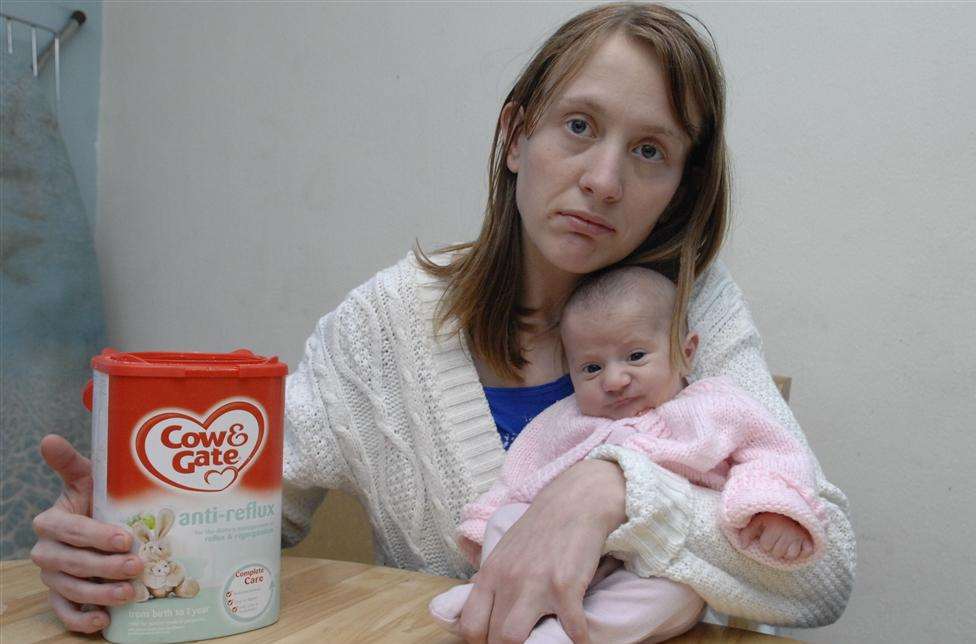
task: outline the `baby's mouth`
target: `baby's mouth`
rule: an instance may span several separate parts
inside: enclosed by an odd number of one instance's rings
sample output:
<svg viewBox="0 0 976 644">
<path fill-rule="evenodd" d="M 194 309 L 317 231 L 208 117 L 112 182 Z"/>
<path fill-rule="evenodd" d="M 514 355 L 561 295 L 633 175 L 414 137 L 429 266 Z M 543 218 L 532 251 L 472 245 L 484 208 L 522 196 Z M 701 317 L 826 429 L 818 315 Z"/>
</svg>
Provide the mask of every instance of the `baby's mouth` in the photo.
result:
<svg viewBox="0 0 976 644">
<path fill-rule="evenodd" d="M 610 404 L 615 408 L 621 408 L 626 406 L 638 400 L 640 398 L 637 396 L 622 398 Z"/>
</svg>

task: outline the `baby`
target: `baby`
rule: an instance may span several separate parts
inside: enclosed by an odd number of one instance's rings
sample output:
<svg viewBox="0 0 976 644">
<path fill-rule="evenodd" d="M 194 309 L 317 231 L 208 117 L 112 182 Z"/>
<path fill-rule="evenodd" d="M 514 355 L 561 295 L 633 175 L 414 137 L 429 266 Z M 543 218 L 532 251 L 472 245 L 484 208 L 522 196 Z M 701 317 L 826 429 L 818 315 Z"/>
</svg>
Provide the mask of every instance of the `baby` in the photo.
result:
<svg viewBox="0 0 976 644">
<path fill-rule="evenodd" d="M 696 484 L 721 491 L 722 497 L 718 521 L 732 545 L 748 556 L 775 568 L 792 569 L 808 564 L 821 553 L 825 539 L 823 514 L 813 495 L 814 467 L 801 444 L 774 420 L 766 410 L 725 377 L 705 378 L 688 384 L 686 377 L 700 338 L 682 328 L 681 366 L 672 363 L 669 338 L 670 321 L 675 302 L 675 288 L 667 278 L 646 268 L 628 267 L 611 270 L 585 279 L 566 303 L 560 330 L 575 394 L 549 407 L 524 428 L 510 448 L 500 476 L 490 490 L 463 508 L 459 533 L 460 548 L 475 566 L 483 562 L 507 529 L 515 523 L 535 497 L 550 481 L 604 443 L 619 445 L 635 451 Z M 688 630 L 699 620 L 705 603 L 690 587 L 662 578 L 643 578 L 621 568 L 591 586 L 582 601 L 592 642 L 662 641 Z M 457 634 L 460 614 L 473 585 L 466 583 L 434 598 L 429 606 L 433 618 Z M 571 642 L 556 618 L 551 616 L 540 621 L 530 635 L 529 642 Z"/>
</svg>

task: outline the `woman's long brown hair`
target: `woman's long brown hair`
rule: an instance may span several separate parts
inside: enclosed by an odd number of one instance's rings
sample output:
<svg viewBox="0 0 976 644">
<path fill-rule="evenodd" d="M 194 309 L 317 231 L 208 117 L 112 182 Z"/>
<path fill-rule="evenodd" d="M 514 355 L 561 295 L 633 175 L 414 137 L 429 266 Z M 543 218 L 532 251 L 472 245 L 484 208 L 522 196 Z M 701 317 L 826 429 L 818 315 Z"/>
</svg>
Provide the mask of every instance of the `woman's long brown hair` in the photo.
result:
<svg viewBox="0 0 976 644">
<path fill-rule="evenodd" d="M 489 186 L 483 226 L 477 240 L 438 249 L 449 257 L 446 264 L 433 260 L 417 245 L 413 251 L 423 269 L 446 280 L 447 286 L 437 316 L 438 329 L 453 321 L 457 332 L 467 332 L 471 348 L 497 375 L 521 382 L 519 371 L 527 364 L 517 336 L 530 328 L 524 318 L 533 312 L 520 305 L 522 293 L 522 246 L 520 218 L 515 199 L 516 176 L 506 165 L 507 150 L 524 128 L 529 137 L 547 108 L 584 65 L 588 58 L 609 36 L 619 31 L 652 46 L 665 73 L 674 114 L 693 142 L 678 189 L 645 241 L 618 264 L 639 264 L 660 271 L 676 283 L 677 295 L 671 323 L 671 363 L 677 368 L 686 368 L 680 347 L 682 327 L 695 278 L 717 257 L 727 228 L 730 182 L 724 131 L 725 92 L 723 75 L 715 52 L 678 11 L 654 4 L 617 3 L 604 5 L 579 14 L 560 27 L 537 51 L 504 101 L 524 108 L 524 122 L 511 128 L 498 117 L 489 160 Z"/>
</svg>

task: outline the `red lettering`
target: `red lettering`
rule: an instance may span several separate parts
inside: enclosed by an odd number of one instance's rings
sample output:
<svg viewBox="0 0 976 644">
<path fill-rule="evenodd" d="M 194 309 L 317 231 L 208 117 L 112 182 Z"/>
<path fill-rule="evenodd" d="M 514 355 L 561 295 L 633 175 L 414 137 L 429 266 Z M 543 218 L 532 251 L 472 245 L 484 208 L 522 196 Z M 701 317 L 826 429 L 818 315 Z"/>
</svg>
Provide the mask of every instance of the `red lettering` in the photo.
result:
<svg viewBox="0 0 976 644">
<path fill-rule="evenodd" d="M 161 443 L 166 447 L 177 451 L 173 454 L 172 465 L 175 471 L 184 474 L 193 474 L 198 466 L 207 467 L 215 465 L 234 465 L 238 463 L 240 454 L 238 449 L 229 449 L 224 452 L 220 449 L 226 442 L 235 445 L 246 442 L 247 436 L 237 432 L 244 426 L 235 423 L 228 431 L 212 432 L 191 432 L 179 433 L 184 429 L 182 425 L 175 424 L 167 427 L 161 433 Z M 194 451 L 196 447 L 209 448 Z"/>
<path fill-rule="evenodd" d="M 220 447 L 223 445 L 226 432 L 210 432 L 209 434 L 199 433 L 199 439 L 200 445 L 207 447 L 211 447 L 215 446 Z"/>
<path fill-rule="evenodd" d="M 162 433 L 161 440 L 163 445 L 171 449 L 176 449 L 182 446 L 178 443 L 173 441 L 170 437 L 173 433 L 180 430 L 180 425 L 172 425 L 165 428 Z"/>
<path fill-rule="evenodd" d="M 243 445 L 247 442 L 248 437 L 244 429 L 243 425 L 239 423 L 236 423 L 231 426 L 230 431 L 229 444 L 235 447 L 239 447 Z"/>
<path fill-rule="evenodd" d="M 193 473 L 195 470 L 195 465 L 190 460 L 193 456 L 193 452 L 189 450 L 181 451 L 175 453 L 172 460 L 172 465 L 174 470 L 180 473 L 185 474 Z"/>
</svg>

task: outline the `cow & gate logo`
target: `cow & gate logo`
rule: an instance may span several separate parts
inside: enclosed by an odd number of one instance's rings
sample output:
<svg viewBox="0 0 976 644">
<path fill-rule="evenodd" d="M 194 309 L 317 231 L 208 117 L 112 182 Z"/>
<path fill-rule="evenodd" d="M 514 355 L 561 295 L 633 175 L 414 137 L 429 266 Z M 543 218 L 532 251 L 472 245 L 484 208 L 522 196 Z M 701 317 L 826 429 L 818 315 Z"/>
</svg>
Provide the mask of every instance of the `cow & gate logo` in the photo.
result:
<svg viewBox="0 0 976 644">
<path fill-rule="evenodd" d="M 232 486 L 261 450 L 265 437 L 265 414 L 257 405 L 243 401 L 233 401 L 220 404 L 202 420 L 191 413 L 169 410 L 154 415 L 142 423 L 134 438 L 134 448 L 138 459 L 145 470 L 166 484 L 186 491 L 219 492 Z"/>
</svg>

